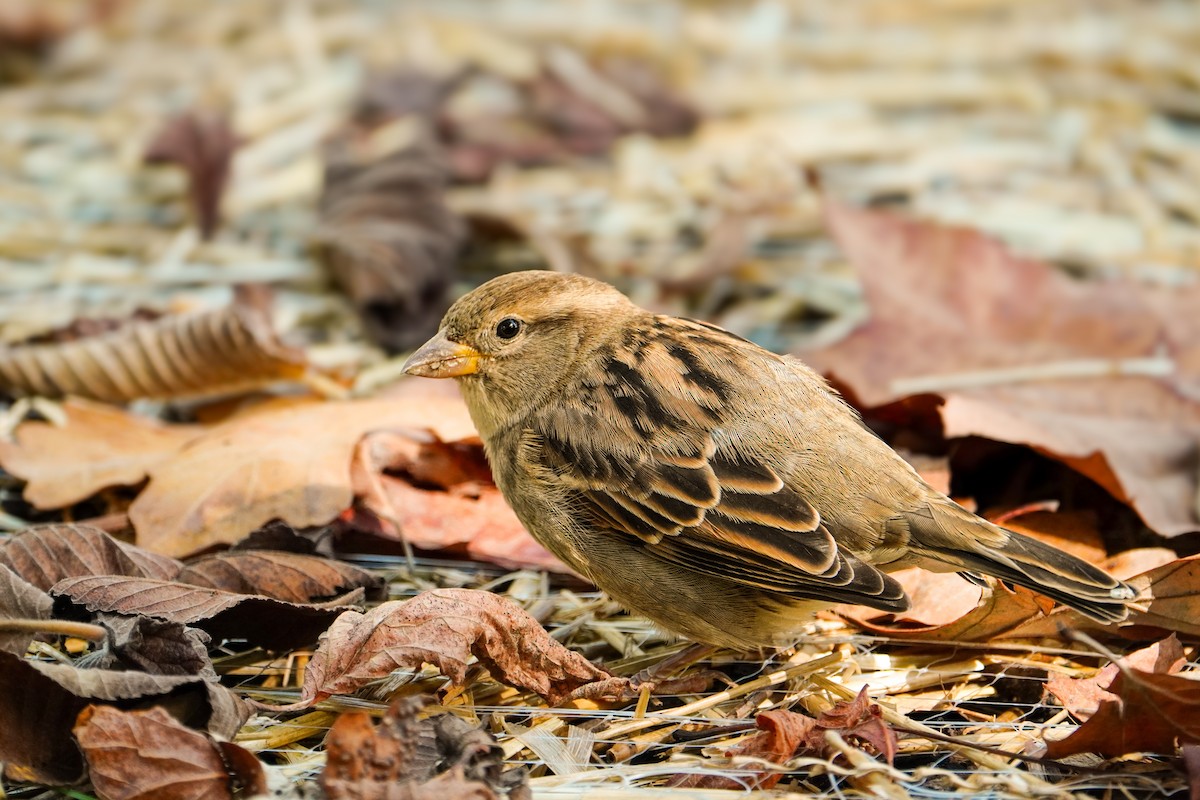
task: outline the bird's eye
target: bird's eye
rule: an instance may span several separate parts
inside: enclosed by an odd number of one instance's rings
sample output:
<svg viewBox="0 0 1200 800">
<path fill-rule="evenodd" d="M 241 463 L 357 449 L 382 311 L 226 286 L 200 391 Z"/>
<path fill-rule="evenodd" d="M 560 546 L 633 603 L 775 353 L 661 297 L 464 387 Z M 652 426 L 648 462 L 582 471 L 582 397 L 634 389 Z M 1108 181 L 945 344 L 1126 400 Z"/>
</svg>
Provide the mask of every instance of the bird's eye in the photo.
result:
<svg viewBox="0 0 1200 800">
<path fill-rule="evenodd" d="M 521 322 L 513 318 L 505 318 L 498 323 L 496 329 L 496 335 L 503 339 L 511 339 L 517 335 L 521 328 Z"/>
</svg>

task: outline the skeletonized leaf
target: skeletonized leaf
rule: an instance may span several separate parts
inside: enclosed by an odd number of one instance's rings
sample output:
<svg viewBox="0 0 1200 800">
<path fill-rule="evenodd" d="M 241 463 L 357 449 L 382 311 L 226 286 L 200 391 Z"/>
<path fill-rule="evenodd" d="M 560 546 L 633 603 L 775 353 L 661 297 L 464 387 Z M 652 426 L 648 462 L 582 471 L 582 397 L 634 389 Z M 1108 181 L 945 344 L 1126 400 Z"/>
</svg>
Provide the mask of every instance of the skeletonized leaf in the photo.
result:
<svg viewBox="0 0 1200 800">
<path fill-rule="evenodd" d="M 176 576 L 182 567 L 180 562 L 119 541 L 100 529 L 85 525 L 62 524 L 39 526 L 22 531 L 0 547 L 0 565 L 8 566 L 17 574 L 42 590 L 47 590 L 63 579 L 86 576 L 127 576 L 168 580 Z"/>
<path fill-rule="evenodd" d="M 458 685 L 464 681 L 468 661 L 473 654 L 500 680 L 534 692 L 553 703 L 585 684 L 610 678 L 609 674 L 551 638 L 534 618 L 510 600 L 488 592 L 463 589 L 429 590 L 410 600 L 386 602 L 364 614 L 350 611 L 338 618 L 323 637 L 307 671 L 301 704 L 309 705 L 334 694 L 349 694 L 399 668 L 418 669 L 424 663 L 432 664 Z"/>
<path fill-rule="evenodd" d="M 163 399 L 204 395 L 298 379 L 307 371 L 302 353 L 281 343 L 272 327 L 265 292 L 242 286 L 231 305 L 218 310 L 163 317 L 151 322 L 133 322 L 118 330 L 96 336 L 58 344 L 24 345 L 0 348 L 0 388 L 13 394 L 58 397 L 72 395 L 121 404 L 139 398 Z"/>
<path fill-rule="evenodd" d="M 198 627 L 216 639 L 244 639 L 269 649 L 289 649 L 310 644 L 349 606 L 324 606 L 289 603 L 261 596 L 245 595 L 192 586 L 172 581 L 106 576 L 65 579 L 51 589 L 51 595 L 93 612 L 106 612 L 130 615 L 139 614 Z"/>
<path fill-rule="evenodd" d="M 227 765 L 228 748 L 242 749 L 230 743 L 217 743 L 211 737 L 185 726 L 161 708 L 127 712 L 108 706 L 91 705 L 80 712 L 74 733 L 88 765 L 90 779 L 98 794 L 106 800 L 192 800 L 196 798 L 229 798 L 266 793 L 265 773 L 255 757 L 236 759 L 236 766 L 250 765 L 250 769 L 232 775 Z M 235 786 L 243 794 L 235 795 Z"/>
</svg>

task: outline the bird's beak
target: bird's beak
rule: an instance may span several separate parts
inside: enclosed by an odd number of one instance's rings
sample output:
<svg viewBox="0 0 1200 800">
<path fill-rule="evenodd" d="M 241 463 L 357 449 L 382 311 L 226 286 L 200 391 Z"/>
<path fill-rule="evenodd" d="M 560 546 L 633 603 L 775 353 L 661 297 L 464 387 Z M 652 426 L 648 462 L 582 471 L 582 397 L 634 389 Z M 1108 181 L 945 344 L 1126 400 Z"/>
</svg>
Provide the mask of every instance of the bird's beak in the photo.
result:
<svg viewBox="0 0 1200 800">
<path fill-rule="evenodd" d="M 481 355 L 477 350 L 469 346 L 450 341 L 443 332 L 439 332 L 412 355 L 402 367 L 404 373 L 417 376 L 433 378 L 445 378 L 465 376 L 476 372 Z"/>
</svg>

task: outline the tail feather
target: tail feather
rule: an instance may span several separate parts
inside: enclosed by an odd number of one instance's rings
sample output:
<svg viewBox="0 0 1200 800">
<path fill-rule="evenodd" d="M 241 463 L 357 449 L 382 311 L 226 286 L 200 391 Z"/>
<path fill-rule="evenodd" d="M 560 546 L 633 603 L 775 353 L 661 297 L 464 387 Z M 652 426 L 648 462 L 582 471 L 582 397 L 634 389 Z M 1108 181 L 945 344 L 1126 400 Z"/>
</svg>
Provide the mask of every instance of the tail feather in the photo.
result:
<svg viewBox="0 0 1200 800">
<path fill-rule="evenodd" d="M 926 515 L 909 521 L 916 539 L 922 540 L 923 550 L 933 558 L 963 569 L 981 572 L 1045 595 L 1101 622 L 1109 623 L 1123 621 L 1128 615 L 1127 603 L 1137 595 L 1133 588 L 1089 563 L 1036 539 L 995 526 L 964 511 L 959 515 L 934 515 L 938 529 L 933 537 L 924 536 L 919 526 L 931 520 Z M 986 526 L 986 535 L 980 536 L 980 526 Z"/>
</svg>

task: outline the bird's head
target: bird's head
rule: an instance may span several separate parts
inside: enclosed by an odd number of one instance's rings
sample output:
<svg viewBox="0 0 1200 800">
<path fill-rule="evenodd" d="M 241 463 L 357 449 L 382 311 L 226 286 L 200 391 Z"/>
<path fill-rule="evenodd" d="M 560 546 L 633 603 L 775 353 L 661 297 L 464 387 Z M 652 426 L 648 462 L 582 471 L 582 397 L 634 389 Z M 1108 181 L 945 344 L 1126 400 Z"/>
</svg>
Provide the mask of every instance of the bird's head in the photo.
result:
<svg viewBox="0 0 1200 800">
<path fill-rule="evenodd" d="M 402 369 L 408 374 L 425 377 L 458 378 L 472 416 L 485 439 L 490 430 L 544 402 L 572 376 L 586 354 L 623 329 L 622 320 L 644 313 L 613 287 L 587 277 L 542 271 L 523 271 L 497 277 L 460 298 L 445 314 L 438 333 L 410 357 Z"/>
</svg>

